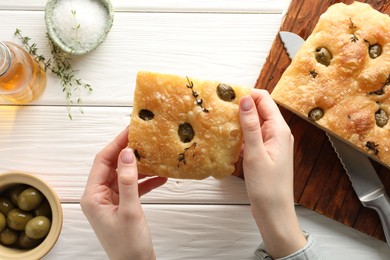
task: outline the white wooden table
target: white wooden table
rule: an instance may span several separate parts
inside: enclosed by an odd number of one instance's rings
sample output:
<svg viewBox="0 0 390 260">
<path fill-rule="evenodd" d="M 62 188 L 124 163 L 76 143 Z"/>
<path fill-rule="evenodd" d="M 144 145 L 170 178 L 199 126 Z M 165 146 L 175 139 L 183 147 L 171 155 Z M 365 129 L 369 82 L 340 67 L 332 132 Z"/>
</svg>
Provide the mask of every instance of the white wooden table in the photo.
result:
<svg viewBox="0 0 390 260">
<path fill-rule="evenodd" d="M 73 65 L 80 70 L 79 76 L 93 86 L 93 94 L 83 93 L 84 115 L 79 114 L 77 107 L 72 109 L 73 121 L 69 120 L 66 108 L 66 101 L 58 81 L 53 75 L 49 74 L 47 88 L 41 98 L 27 106 L 16 106 L 0 99 L 0 172 L 13 171 L 25 171 L 33 173 L 50 183 L 59 195 L 64 210 L 64 221 L 61 236 L 53 249 L 44 259 L 107 259 L 80 208 L 79 201 L 95 154 L 129 124 L 131 112 L 136 73 L 140 70 L 158 71 L 253 86 L 265 61 L 290 0 L 162 0 L 111 0 L 116 12 L 112 29 L 105 42 L 94 52 L 74 60 Z M 218 181 L 210 178 L 202 181 L 180 180 L 169 180 L 167 184 L 142 198 L 149 223 L 158 259 L 254 259 L 254 249 L 262 242 L 251 214 L 243 180 L 233 177 Z M 386 244 L 297 205 L 297 210 L 302 227 L 317 238 L 324 255 L 328 259 L 390 259 L 390 251 Z M 45 0 L 0 0 L 0 40 L 18 41 L 13 35 L 16 27 L 38 44 L 39 52 L 49 57 L 49 50 L 45 36 L 44 10 Z"/>
</svg>

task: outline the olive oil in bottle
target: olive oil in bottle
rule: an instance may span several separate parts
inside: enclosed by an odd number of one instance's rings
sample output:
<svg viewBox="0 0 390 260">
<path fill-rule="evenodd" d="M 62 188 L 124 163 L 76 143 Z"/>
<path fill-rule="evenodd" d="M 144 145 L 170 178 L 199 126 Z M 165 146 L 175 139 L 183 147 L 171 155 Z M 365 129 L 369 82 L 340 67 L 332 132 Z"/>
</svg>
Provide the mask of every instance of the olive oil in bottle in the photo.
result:
<svg viewBox="0 0 390 260">
<path fill-rule="evenodd" d="M 25 104 L 34 100 L 40 96 L 45 88 L 47 80 L 45 71 L 29 54 L 28 52 L 18 45 L 11 42 L 0 42 L 0 96 L 13 102 L 19 104 Z"/>
</svg>

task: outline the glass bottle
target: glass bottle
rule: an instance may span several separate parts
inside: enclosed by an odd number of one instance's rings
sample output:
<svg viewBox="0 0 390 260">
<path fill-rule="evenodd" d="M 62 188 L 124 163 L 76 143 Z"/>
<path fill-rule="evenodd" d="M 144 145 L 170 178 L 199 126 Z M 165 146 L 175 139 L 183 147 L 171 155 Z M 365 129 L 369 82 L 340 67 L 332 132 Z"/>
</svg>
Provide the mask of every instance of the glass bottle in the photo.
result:
<svg viewBox="0 0 390 260">
<path fill-rule="evenodd" d="M 18 104 L 24 104 L 33 101 L 41 95 L 46 86 L 46 82 L 47 82 L 45 70 L 33 59 L 27 51 L 20 46 L 11 42 L 0 42 L 0 96 Z"/>
</svg>

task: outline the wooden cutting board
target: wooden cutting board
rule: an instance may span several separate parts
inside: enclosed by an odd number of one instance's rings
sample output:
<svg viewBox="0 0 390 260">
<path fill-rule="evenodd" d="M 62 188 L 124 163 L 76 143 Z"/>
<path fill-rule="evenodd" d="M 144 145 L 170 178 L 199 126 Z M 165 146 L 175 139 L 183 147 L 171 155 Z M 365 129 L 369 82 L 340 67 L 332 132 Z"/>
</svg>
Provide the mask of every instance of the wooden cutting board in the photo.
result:
<svg viewBox="0 0 390 260">
<path fill-rule="evenodd" d="M 315 211 L 376 238 L 385 240 L 379 217 L 374 210 L 363 207 L 358 199 L 344 170 L 324 132 L 313 125 L 286 110 L 281 108 L 283 114 L 290 127 L 295 138 L 295 165 L 294 194 L 296 202 Z M 354 1 L 316 0 L 292 0 L 290 7 L 282 24 L 280 30 L 293 32 L 305 39 L 310 35 L 321 14 L 325 12 L 330 5 L 340 2 L 349 4 Z M 256 88 L 266 89 L 271 92 L 290 62 L 279 36 L 277 36 L 257 81 Z M 390 170 L 373 161 L 375 167 L 389 194 L 390 194 Z M 368 0 L 363 2 L 369 3 L 374 8 L 384 13 L 390 14 L 390 1 L 382 0 Z"/>
</svg>

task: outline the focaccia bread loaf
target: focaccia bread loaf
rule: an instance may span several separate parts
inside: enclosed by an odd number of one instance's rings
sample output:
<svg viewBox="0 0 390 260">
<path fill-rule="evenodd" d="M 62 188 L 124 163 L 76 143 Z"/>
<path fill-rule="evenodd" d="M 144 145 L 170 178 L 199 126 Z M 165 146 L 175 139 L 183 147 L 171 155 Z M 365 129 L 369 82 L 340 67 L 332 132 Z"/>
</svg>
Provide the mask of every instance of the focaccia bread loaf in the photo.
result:
<svg viewBox="0 0 390 260">
<path fill-rule="evenodd" d="M 219 179 L 234 173 L 234 164 L 238 159 L 243 140 L 239 120 L 239 101 L 242 96 L 250 94 L 250 89 L 213 81 L 203 81 L 191 78 L 147 72 L 139 72 L 137 76 L 133 110 L 129 130 L 129 145 L 134 151 L 138 161 L 138 169 L 141 174 L 153 175 L 176 178 L 195 179 L 201 179 L 211 176 Z"/>
<path fill-rule="evenodd" d="M 358 2 L 352 4 L 346 5 L 341 3 L 332 5 L 320 18 L 312 33 L 298 52 L 273 91 L 272 96 L 276 102 L 290 110 L 314 123 L 321 128 L 337 136 L 368 155 L 389 167 L 390 163 L 390 125 L 388 121 L 390 110 L 390 17 L 375 10 L 370 5 Z"/>
</svg>

